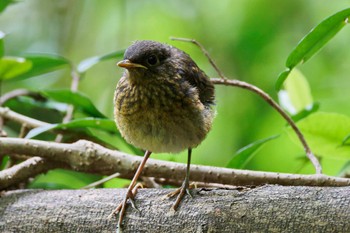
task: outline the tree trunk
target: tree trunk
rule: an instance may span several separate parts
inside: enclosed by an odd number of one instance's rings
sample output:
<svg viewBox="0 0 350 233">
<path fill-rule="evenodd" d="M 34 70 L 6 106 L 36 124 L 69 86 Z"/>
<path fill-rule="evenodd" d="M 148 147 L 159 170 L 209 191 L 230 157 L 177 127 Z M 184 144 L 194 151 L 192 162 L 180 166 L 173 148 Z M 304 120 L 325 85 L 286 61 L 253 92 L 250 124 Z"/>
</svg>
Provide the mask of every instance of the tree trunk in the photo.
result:
<svg viewBox="0 0 350 233">
<path fill-rule="evenodd" d="M 122 227 L 123 232 L 350 232 L 350 187 L 319 187 L 267 185 L 253 188 L 242 187 L 230 190 L 216 189 L 192 189 L 193 198 L 186 196 L 177 211 L 170 210 L 173 201 L 162 197 L 171 190 L 159 189 L 140 189 L 136 197 L 136 205 L 139 211 L 128 206 Z M 93 190 L 58 190 L 54 191 L 32 190 L 24 190 L 3 192 L 0 198 L 0 232 L 115 232 L 117 222 L 116 218 L 108 219 L 106 218 L 122 199 L 126 189 L 95 189 Z"/>
</svg>

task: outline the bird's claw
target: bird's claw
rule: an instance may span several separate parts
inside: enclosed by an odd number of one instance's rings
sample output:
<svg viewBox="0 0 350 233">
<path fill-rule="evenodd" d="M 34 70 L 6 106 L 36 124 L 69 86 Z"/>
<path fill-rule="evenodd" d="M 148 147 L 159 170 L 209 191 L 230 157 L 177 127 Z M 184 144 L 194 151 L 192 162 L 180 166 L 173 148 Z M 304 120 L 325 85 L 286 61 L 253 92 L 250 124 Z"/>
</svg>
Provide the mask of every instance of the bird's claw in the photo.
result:
<svg viewBox="0 0 350 233">
<path fill-rule="evenodd" d="M 172 192 L 171 192 L 164 196 L 164 200 L 166 198 L 171 198 L 177 195 L 177 197 L 174 203 L 171 208 L 174 210 L 176 210 L 178 207 L 185 194 L 188 194 L 192 199 L 193 197 L 193 196 L 190 191 L 190 188 L 195 187 L 195 185 L 193 183 L 189 185 L 184 182 L 179 188 Z"/>
<path fill-rule="evenodd" d="M 110 219 L 114 216 L 118 215 L 123 208 L 125 209 L 126 208 L 127 200 L 129 200 L 131 204 L 132 207 L 138 211 L 140 210 L 137 208 L 134 200 L 136 195 L 139 188 L 143 188 L 143 185 L 140 183 L 139 183 L 135 185 L 135 187 L 131 190 L 127 190 L 127 192 L 124 199 L 111 213 L 107 218 Z M 123 214 L 118 218 L 123 218 Z"/>
</svg>

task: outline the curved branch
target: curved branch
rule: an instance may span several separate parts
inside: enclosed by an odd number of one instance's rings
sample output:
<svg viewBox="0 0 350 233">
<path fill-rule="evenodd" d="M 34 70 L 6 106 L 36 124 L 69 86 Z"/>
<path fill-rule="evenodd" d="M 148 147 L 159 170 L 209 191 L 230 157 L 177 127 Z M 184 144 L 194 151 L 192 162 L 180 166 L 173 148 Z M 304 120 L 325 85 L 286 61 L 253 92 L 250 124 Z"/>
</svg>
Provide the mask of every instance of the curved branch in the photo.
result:
<svg viewBox="0 0 350 233">
<path fill-rule="evenodd" d="M 80 171 L 108 175 L 118 172 L 126 176 L 132 176 L 142 159 L 141 157 L 129 155 L 115 150 L 111 150 L 94 143 L 83 140 L 71 144 L 50 142 L 35 140 L 12 138 L 0 138 L 0 154 L 23 154 L 33 156 L 37 156 L 54 161 L 66 163 L 73 169 Z M 340 178 L 321 175 L 301 175 L 278 173 L 241 170 L 196 165 L 191 165 L 191 181 L 215 183 L 235 185 L 255 185 L 268 184 L 295 185 L 322 186 L 345 186 L 350 185 L 350 179 Z M 143 176 L 159 178 L 176 179 L 183 179 L 187 165 L 179 163 L 149 159 L 143 171 Z"/>
<path fill-rule="evenodd" d="M 6 107 L 0 107 L 0 116 L 14 121 L 26 126 L 26 127 L 30 128 L 34 128 L 46 125 L 49 125 L 49 123 L 48 123 L 31 118 L 15 112 Z"/>
<path fill-rule="evenodd" d="M 13 98 L 15 98 L 21 96 L 32 96 L 36 98 L 40 96 L 39 95 L 26 89 L 18 89 L 11 91 L 7 93 L 6 93 L 0 97 L 0 106 L 7 102 L 9 100 Z"/>
<path fill-rule="evenodd" d="M 303 146 L 307 156 L 313 165 L 316 171 L 316 174 L 322 174 L 322 168 L 318 160 L 314 154 L 313 154 L 304 137 L 302 133 L 291 118 L 289 116 L 267 93 L 255 86 L 245 82 L 237 80 L 233 80 L 218 78 L 212 78 L 211 80 L 214 84 L 218 84 L 231 86 L 235 86 L 252 91 L 260 96 L 270 105 L 285 119 L 295 132 Z"/>
<path fill-rule="evenodd" d="M 47 172 L 51 169 L 65 166 L 59 166 L 57 162 L 51 162 L 39 157 L 32 157 L 19 164 L 13 166 L 7 169 L 0 171 L 0 189 L 1 189 L 12 186 L 13 185 L 18 184 L 23 181 L 26 181 L 29 177 L 33 177 L 36 175 Z"/>
</svg>

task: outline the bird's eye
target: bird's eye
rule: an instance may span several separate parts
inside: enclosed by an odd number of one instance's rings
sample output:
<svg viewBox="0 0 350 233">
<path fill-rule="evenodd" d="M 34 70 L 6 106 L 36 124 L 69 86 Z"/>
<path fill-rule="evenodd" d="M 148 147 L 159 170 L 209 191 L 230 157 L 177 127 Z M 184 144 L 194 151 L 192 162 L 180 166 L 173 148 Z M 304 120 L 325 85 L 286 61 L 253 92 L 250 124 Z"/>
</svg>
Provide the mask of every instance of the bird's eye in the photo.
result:
<svg viewBox="0 0 350 233">
<path fill-rule="evenodd" d="M 157 56 L 155 55 L 150 55 L 147 59 L 147 63 L 152 66 L 156 65 L 156 63 L 157 65 L 159 61 Z"/>
</svg>

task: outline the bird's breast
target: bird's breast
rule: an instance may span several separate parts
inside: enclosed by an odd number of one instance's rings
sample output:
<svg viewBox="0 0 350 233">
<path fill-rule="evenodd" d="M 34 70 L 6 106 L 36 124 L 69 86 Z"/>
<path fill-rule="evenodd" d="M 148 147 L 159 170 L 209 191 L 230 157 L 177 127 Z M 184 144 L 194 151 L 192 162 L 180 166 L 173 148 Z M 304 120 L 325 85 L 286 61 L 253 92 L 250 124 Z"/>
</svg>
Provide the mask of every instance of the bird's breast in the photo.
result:
<svg viewBox="0 0 350 233">
<path fill-rule="evenodd" d="M 117 87 L 115 95 L 115 119 L 118 127 L 123 137 L 130 143 L 137 147 L 155 152 L 178 152 L 187 148 L 197 146 L 204 138 L 207 133 L 210 129 L 212 118 L 212 111 L 201 103 L 198 96 L 197 90 L 189 85 L 178 82 L 176 83 L 156 84 L 145 86 L 133 85 L 121 80 Z"/>
</svg>

